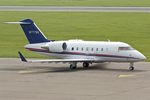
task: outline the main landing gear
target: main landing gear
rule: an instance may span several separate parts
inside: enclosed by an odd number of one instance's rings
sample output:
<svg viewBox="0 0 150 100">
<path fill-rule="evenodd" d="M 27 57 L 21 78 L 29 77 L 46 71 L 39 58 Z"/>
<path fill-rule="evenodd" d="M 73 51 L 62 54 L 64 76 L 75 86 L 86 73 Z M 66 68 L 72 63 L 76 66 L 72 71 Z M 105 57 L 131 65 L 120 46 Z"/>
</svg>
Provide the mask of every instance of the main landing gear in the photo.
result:
<svg viewBox="0 0 150 100">
<path fill-rule="evenodd" d="M 70 66 L 70 70 L 73 70 L 77 68 L 77 63 L 71 63 Z M 89 67 L 89 63 L 87 62 L 83 62 L 83 68 L 88 68 Z"/>
<path fill-rule="evenodd" d="M 84 68 L 88 68 L 89 67 L 89 63 L 85 62 L 83 62 L 83 66 Z"/>
<path fill-rule="evenodd" d="M 76 63 L 72 63 L 71 65 L 70 63 L 70 70 L 72 70 L 77 68 L 77 64 Z"/>
<path fill-rule="evenodd" d="M 129 70 L 132 71 L 134 70 L 134 66 L 132 65 L 134 65 L 132 61 L 130 64 Z"/>
</svg>

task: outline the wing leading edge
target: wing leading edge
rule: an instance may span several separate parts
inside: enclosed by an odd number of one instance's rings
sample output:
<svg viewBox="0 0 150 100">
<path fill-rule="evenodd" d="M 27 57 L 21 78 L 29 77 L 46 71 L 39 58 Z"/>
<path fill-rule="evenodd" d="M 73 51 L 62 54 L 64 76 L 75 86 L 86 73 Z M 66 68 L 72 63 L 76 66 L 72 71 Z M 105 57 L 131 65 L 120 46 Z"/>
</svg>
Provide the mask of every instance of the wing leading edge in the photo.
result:
<svg viewBox="0 0 150 100">
<path fill-rule="evenodd" d="M 21 61 L 25 62 L 34 63 L 51 63 L 55 62 L 56 63 L 60 63 L 60 62 L 64 63 L 71 62 L 69 63 L 74 62 L 93 62 L 96 60 L 90 59 L 51 59 L 37 60 L 26 60 L 26 59 L 22 54 L 21 52 L 18 52 L 20 57 Z"/>
</svg>

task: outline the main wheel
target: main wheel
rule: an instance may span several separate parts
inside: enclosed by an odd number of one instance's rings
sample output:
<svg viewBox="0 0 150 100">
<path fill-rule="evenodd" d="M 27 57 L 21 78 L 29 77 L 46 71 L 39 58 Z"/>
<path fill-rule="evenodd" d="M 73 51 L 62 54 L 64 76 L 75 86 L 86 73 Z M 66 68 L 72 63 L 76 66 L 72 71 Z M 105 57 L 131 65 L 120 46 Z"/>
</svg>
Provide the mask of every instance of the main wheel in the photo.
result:
<svg viewBox="0 0 150 100">
<path fill-rule="evenodd" d="M 70 64 L 70 69 L 72 70 L 77 68 L 76 64 Z"/>
<path fill-rule="evenodd" d="M 83 64 L 84 69 L 85 68 L 89 67 L 89 63 L 85 62 Z"/>
<path fill-rule="evenodd" d="M 131 71 L 135 70 L 134 69 L 133 65 L 132 67 L 129 67 L 130 72 Z"/>
</svg>

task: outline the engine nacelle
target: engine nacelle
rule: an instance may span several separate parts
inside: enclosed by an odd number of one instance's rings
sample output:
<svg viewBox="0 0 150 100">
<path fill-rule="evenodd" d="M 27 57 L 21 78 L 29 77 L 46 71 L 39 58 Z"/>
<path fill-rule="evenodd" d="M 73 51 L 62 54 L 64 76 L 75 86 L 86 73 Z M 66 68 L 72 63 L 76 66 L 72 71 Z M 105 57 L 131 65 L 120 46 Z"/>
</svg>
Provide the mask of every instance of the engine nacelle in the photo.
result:
<svg viewBox="0 0 150 100">
<path fill-rule="evenodd" d="M 49 45 L 49 51 L 52 52 L 62 52 L 66 50 L 67 50 L 67 43 L 65 42 L 51 42 Z"/>
</svg>

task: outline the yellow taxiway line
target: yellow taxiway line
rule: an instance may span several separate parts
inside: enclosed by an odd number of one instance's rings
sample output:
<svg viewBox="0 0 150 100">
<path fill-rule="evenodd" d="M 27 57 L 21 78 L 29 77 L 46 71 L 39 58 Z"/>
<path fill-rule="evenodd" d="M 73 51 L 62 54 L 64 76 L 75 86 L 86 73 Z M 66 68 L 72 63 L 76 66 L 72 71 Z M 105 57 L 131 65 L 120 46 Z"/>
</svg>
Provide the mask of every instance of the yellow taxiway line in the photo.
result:
<svg viewBox="0 0 150 100">
<path fill-rule="evenodd" d="M 119 75 L 119 78 L 123 78 L 132 77 L 136 75 L 128 74 L 126 75 Z"/>
</svg>

